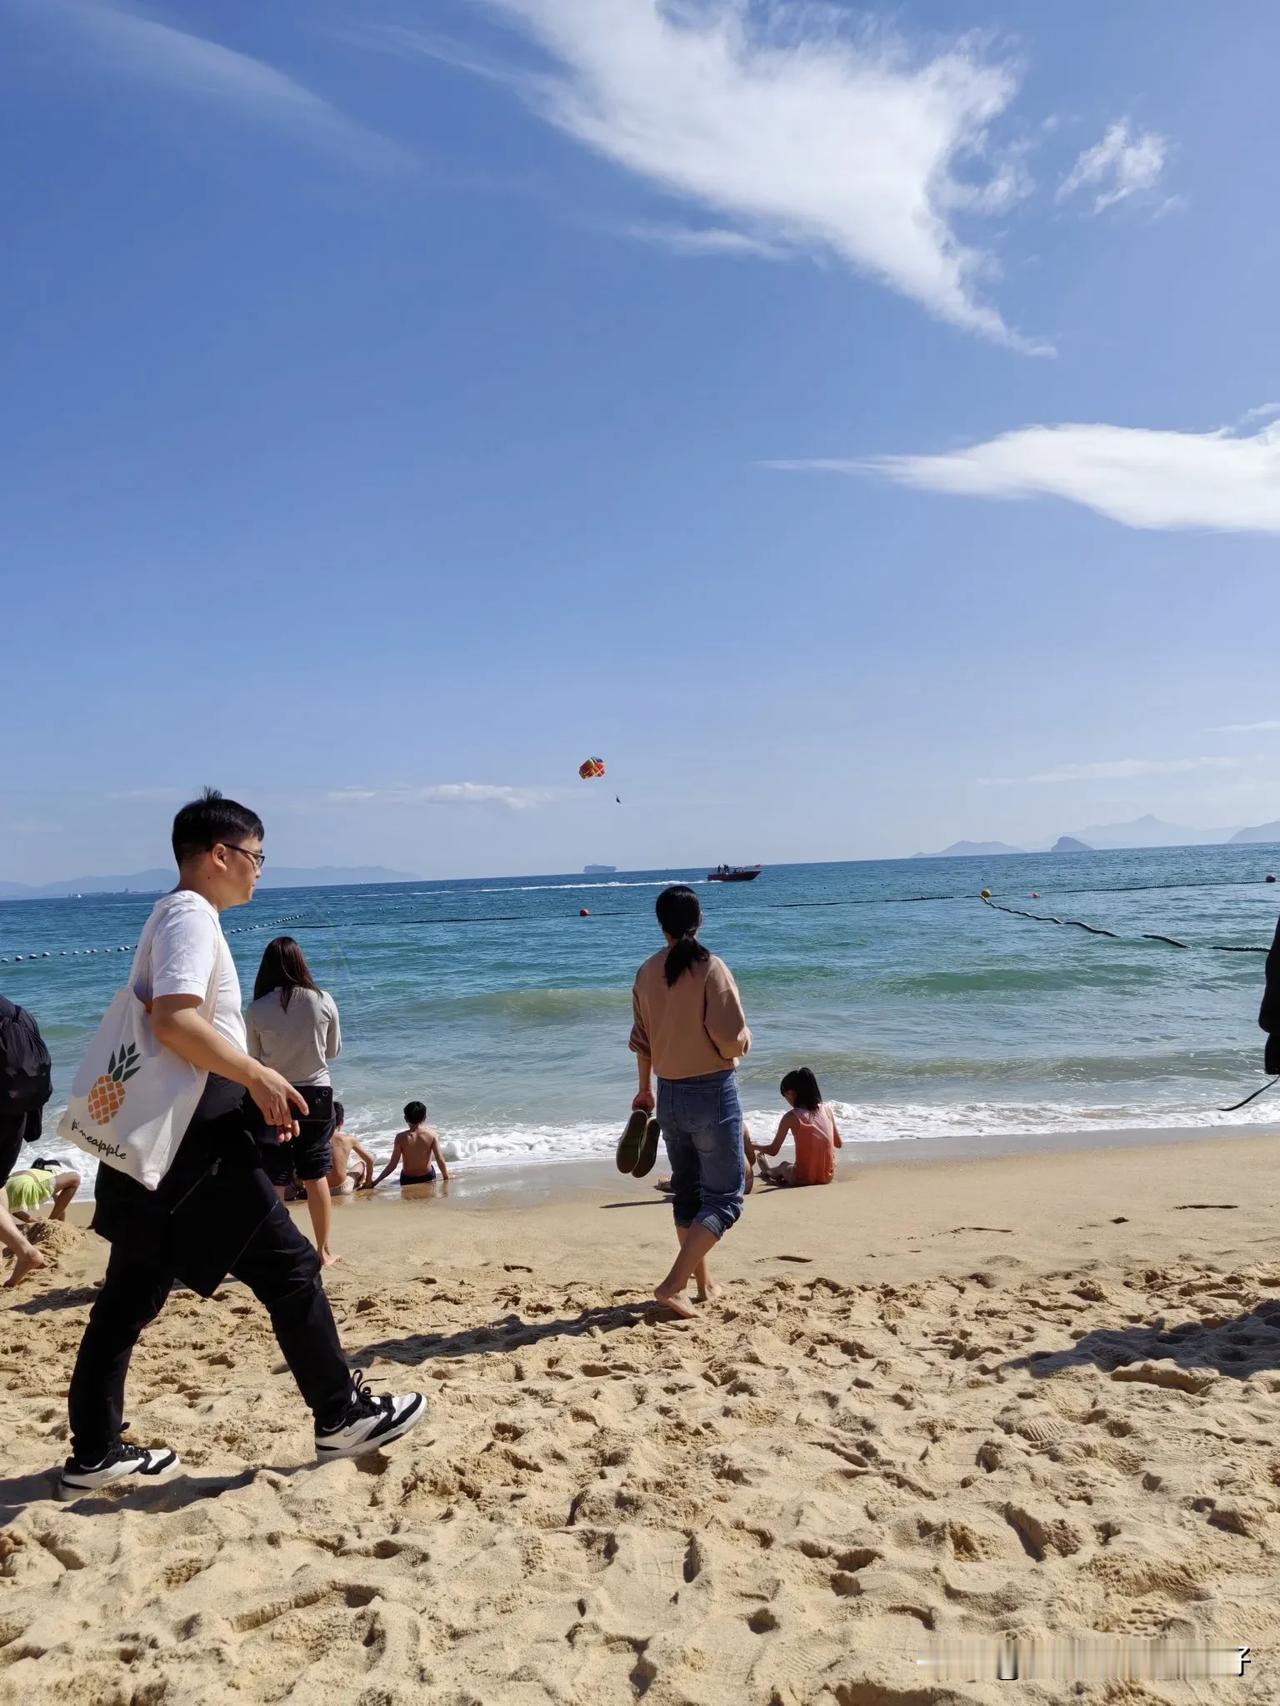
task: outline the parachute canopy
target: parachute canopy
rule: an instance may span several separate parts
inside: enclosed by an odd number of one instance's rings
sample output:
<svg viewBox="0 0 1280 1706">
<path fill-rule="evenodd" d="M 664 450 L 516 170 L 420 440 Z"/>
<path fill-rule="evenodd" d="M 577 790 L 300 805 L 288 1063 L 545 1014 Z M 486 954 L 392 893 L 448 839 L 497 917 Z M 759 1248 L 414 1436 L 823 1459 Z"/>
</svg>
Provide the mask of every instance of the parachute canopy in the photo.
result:
<svg viewBox="0 0 1280 1706">
<path fill-rule="evenodd" d="M 606 767 L 604 761 L 598 757 L 592 757 L 585 760 L 579 767 L 578 773 L 582 779 L 586 780 L 602 778 L 606 773 Z"/>
</svg>

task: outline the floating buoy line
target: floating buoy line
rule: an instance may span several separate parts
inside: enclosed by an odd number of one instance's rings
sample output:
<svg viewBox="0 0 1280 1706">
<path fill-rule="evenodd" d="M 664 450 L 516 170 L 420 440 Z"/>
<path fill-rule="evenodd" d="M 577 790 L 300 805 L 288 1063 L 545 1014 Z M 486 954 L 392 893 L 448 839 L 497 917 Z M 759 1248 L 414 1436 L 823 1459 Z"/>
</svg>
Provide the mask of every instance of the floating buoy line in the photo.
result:
<svg viewBox="0 0 1280 1706">
<path fill-rule="evenodd" d="M 74 957 L 92 957 L 136 952 L 137 942 L 122 945 L 72 949 L 51 950 L 6 956 L 0 956 L 0 965 L 34 963 Z M 284 924 L 292 923 L 301 918 L 301 913 L 282 917 L 259 924 L 236 927 L 223 931 L 228 936 L 252 933 L 275 929 Z"/>
<path fill-rule="evenodd" d="M 996 901 L 985 889 L 979 897 L 987 907 L 1023 919 L 1079 929 L 1093 935 L 1118 940 L 1126 940 L 1119 933 L 1081 920 L 1050 915 L 1040 915 Z M 1269 953 L 1269 946 L 1247 946 L 1212 943 L 1190 944 L 1167 935 L 1156 933 L 1142 933 L 1136 937 L 1127 940 L 1153 941 L 1166 944 L 1177 949 L 1263 954 Z"/>
</svg>

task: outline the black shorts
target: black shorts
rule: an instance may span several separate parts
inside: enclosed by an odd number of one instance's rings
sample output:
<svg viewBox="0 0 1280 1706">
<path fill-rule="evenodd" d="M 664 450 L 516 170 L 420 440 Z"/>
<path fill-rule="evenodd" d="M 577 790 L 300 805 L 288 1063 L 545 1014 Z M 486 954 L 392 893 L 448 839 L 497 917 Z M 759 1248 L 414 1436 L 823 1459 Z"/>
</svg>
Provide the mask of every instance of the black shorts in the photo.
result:
<svg viewBox="0 0 1280 1706">
<path fill-rule="evenodd" d="M 406 1186 L 435 1182 L 438 1176 L 436 1169 L 432 1165 L 424 1174 L 412 1175 L 402 1171 L 399 1178 L 399 1185 Z"/>
<path fill-rule="evenodd" d="M 261 1128 L 258 1139 L 261 1165 L 274 1186 L 286 1187 L 295 1181 L 308 1182 L 324 1178 L 332 1168 L 331 1142 L 336 1126 L 333 1108 L 333 1092 L 330 1086 L 300 1087 L 300 1092 L 307 1101 L 310 1113 L 299 1120 L 299 1135 L 290 1142 L 282 1142 L 271 1132 Z"/>
</svg>

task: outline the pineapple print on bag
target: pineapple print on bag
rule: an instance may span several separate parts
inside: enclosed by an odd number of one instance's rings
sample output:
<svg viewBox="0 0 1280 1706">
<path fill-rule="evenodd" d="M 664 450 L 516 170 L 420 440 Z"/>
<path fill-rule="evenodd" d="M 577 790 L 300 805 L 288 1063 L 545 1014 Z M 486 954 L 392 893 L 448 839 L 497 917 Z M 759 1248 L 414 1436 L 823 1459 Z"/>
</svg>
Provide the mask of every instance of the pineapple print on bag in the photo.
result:
<svg viewBox="0 0 1280 1706">
<path fill-rule="evenodd" d="M 141 1068 L 136 1045 L 129 1044 L 112 1053 L 107 1072 L 95 1081 L 89 1093 L 88 1102 L 89 1112 L 94 1121 L 100 1125 L 108 1124 L 117 1115 L 124 1103 L 126 1095 L 125 1082 Z"/>
</svg>

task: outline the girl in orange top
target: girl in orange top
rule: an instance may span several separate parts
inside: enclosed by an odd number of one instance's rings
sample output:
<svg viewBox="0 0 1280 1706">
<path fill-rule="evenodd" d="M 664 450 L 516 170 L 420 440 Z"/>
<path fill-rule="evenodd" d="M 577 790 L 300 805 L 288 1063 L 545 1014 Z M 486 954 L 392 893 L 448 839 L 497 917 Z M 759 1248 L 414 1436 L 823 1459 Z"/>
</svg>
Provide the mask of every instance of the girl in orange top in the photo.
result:
<svg viewBox="0 0 1280 1706">
<path fill-rule="evenodd" d="M 795 1186 L 829 1184 L 834 1178 L 836 1149 L 842 1147 L 842 1140 L 830 1108 L 823 1102 L 815 1075 L 809 1068 L 803 1067 L 787 1073 L 779 1088 L 792 1110 L 781 1119 L 773 1143 L 758 1148 L 759 1165 L 762 1178 L 774 1184 Z M 794 1139 L 795 1162 L 784 1162 L 772 1167 L 762 1158 L 779 1154 L 788 1134 Z"/>
</svg>

